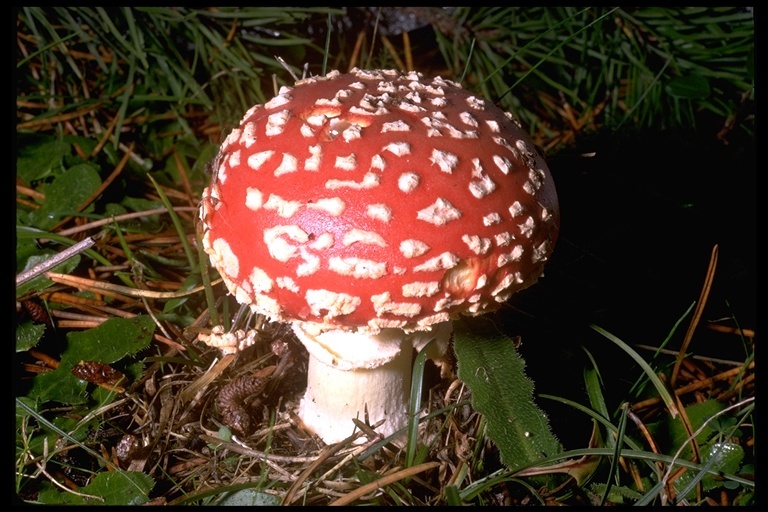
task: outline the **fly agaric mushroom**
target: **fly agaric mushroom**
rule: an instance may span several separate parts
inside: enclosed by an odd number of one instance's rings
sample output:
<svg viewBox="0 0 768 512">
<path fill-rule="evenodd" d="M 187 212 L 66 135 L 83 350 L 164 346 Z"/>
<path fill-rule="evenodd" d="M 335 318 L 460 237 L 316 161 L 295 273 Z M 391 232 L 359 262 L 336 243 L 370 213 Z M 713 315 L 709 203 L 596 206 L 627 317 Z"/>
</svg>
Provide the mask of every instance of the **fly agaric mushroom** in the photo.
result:
<svg viewBox="0 0 768 512">
<path fill-rule="evenodd" d="M 304 424 L 328 444 L 346 438 L 355 429 L 351 418 L 367 415 L 372 423 L 385 420 L 378 432 L 386 436 L 405 426 L 413 352 L 437 338 L 437 353 L 444 351 L 451 334 L 451 320 L 460 314 L 479 315 L 496 309 L 512 295 L 538 279 L 558 237 L 559 209 L 555 187 L 545 161 L 511 115 L 449 80 L 390 70 L 354 70 L 345 74 L 335 71 L 285 87 L 266 104 L 253 106 L 223 143 L 214 164 L 212 181 L 204 191 L 201 209 L 203 247 L 232 295 L 273 321 L 290 322 L 309 353 L 307 389 L 298 409 Z"/>
</svg>

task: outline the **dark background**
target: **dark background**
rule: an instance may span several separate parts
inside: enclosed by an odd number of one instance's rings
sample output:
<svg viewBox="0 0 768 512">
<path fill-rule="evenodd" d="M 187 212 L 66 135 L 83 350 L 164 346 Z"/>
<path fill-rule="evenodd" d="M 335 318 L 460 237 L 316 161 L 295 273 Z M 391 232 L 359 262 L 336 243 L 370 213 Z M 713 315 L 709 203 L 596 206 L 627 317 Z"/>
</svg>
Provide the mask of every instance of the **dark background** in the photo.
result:
<svg viewBox="0 0 768 512">
<path fill-rule="evenodd" d="M 699 300 L 714 246 L 718 246 L 718 262 L 710 295 L 688 351 L 697 355 L 743 362 L 747 352 L 737 335 L 714 332 L 706 327 L 711 322 L 733 326 L 757 329 L 757 274 L 756 150 L 748 145 L 736 148 L 699 141 L 681 142 L 679 134 L 653 133 L 630 139 L 602 136 L 580 142 L 574 151 L 553 156 L 549 162 L 559 193 L 562 223 L 560 238 L 543 277 L 535 285 L 516 296 L 495 316 L 508 334 L 522 336 L 521 353 L 527 363 L 527 374 L 536 382 L 536 392 L 568 397 L 582 404 L 587 404 L 582 369 L 591 367 L 585 349 L 594 357 L 604 381 L 607 402 L 618 407 L 641 372 L 634 360 L 588 325 L 594 323 L 631 345 L 661 346 L 680 318 L 684 318 L 665 348 L 678 351 L 693 314 L 682 317 L 692 303 Z M 572 409 L 539 399 L 540 406 L 550 413 L 553 429 L 567 447 L 583 446 L 592 426 L 585 416 L 574 415 Z M 648 361 L 653 352 L 634 347 Z M 594 153 L 593 157 L 578 157 L 579 153 Z M 673 355 L 660 358 L 673 364 Z"/>
</svg>

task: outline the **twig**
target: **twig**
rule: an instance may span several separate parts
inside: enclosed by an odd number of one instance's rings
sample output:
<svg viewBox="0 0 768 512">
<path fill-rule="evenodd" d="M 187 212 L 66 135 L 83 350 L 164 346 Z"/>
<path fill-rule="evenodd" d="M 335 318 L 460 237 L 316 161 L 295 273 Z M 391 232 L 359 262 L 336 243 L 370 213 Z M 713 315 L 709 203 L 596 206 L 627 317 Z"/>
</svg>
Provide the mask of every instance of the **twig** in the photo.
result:
<svg viewBox="0 0 768 512">
<path fill-rule="evenodd" d="M 670 379 L 670 386 L 675 386 L 682 361 L 685 356 L 693 336 L 693 334 L 701 318 L 713 281 L 718 259 L 718 245 L 715 245 L 712 250 L 709 266 L 707 272 L 697 305 L 679 351 L 677 359 L 672 371 Z"/>
<path fill-rule="evenodd" d="M 743 365 L 743 361 L 721 359 L 702 355 L 694 355 L 696 354 L 690 356 L 691 359 L 705 362 L 734 366 L 739 366 Z M 650 345 L 638 344 L 633 344 L 633 346 L 639 349 L 652 351 L 668 355 L 676 355 L 680 352 L 676 350 L 665 349 Z M 745 336 L 747 335 L 745 331 Z"/>
<path fill-rule="evenodd" d="M 76 233 L 90 229 L 100 227 L 115 222 L 153 215 L 168 213 L 167 208 L 159 208 L 157 209 L 123 214 L 103 219 L 57 232 L 60 236 L 69 236 Z M 173 209 L 179 213 L 185 211 L 192 212 L 199 210 L 195 207 L 178 206 Z"/>
<path fill-rule="evenodd" d="M 719 381 L 726 381 L 744 371 L 744 366 L 740 366 L 732 369 L 705 380 L 700 380 L 674 390 L 674 393 L 678 396 L 694 391 L 708 387 Z M 637 410 L 654 405 L 661 401 L 661 397 L 653 397 L 631 405 L 633 409 Z M 754 368 L 754 361 L 747 366 L 748 371 Z"/>
<path fill-rule="evenodd" d="M 349 493 L 343 497 L 329 504 L 331 506 L 342 506 L 347 505 L 366 494 L 391 484 L 402 479 L 408 478 L 422 472 L 438 467 L 441 464 L 438 462 L 430 462 L 401 470 L 371 482 Z"/>
<path fill-rule="evenodd" d="M 362 46 L 365 40 L 366 33 L 364 30 L 359 32 L 349 60 L 349 69 L 353 68 L 357 64 L 357 60 L 361 52 Z"/>
<path fill-rule="evenodd" d="M 200 434 L 200 439 L 206 442 L 215 444 L 222 448 L 238 453 L 262 459 L 267 459 L 275 462 L 292 463 L 302 463 L 313 462 L 317 460 L 317 456 L 312 457 L 298 456 L 285 456 L 267 453 L 242 446 L 235 443 L 226 442 L 216 437 L 205 434 Z"/>
<path fill-rule="evenodd" d="M 105 102 L 101 99 L 98 103 L 92 104 L 73 112 L 46 117 L 38 118 L 17 124 L 16 129 L 19 131 L 38 128 L 69 120 L 76 119 L 84 114 L 97 109 Z"/>
<path fill-rule="evenodd" d="M 119 116 L 113 116 L 113 118 L 110 122 L 105 131 L 101 133 L 101 137 L 99 141 L 92 151 L 90 156 L 93 158 L 101 151 L 108 141 L 112 134 L 119 118 Z M 97 134 L 98 132 L 101 130 L 97 130 Z"/>
<path fill-rule="evenodd" d="M 105 302 L 101 300 L 77 296 L 67 293 L 52 291 L 54 292 L 42 294 L 41 298 L 51 302 L 55 302 L 76 307 L 83 309 L 90 308 L 94 308 L 96 309 L 107 306 Z"/>
<path fill-rule="evenodd" d="M 632 406 L 627 406 L 626 409 L 627 415 L 635 424 L 645 438 L 651 450 L 655 455 L 660 453 L 658 446 L 653 437 L 643 422 L 632 410 Z M 661 471 L 662 468 L 662 463 L 657 460 L 657 465 Z"/>
<path fill-rule="evenodd" d="M 97 323 L 101 323 L 109 318 L 106 316 L 101 316 L 87 315 L 69 312 L 70 311 L 57 310 L 55 309 L 51 311 L 52 316 L 56 318 L 61 318 L 69 320 L 74 320 Z"/>
<path fill-rule="evenodd" d="M 158 299 L 170 299 L 183 297 L 197 293 L 203 290 L 204 286 L 200 286 L 193 289 L 181 292 L 160 292 L 133 288 L 69 275 L 51 272 L 46 272 L 46 277 L 58 283 L 78 288 L 82 290 L 109 292 L 117 293 L 131 297 L 141 298 L 142 297 Z M 211 284 L 218 284 L 220 279 Z"/>
<path fill-rule="evenodd" d="M 180 400 L 185 404 L 198 395 L 198 393 L 206 387 L 228 367 L 236 359 L 236 354 L 228 354 L 223 356 L 221 360 L 216 361 L 212 363 L 208 370 L 182 390 L 179 396 Z"/>
<path fill-rule="evenodd" d="M 351 452 L 346 455 L 340 462 L 327 471 L 316 480 L 323 481 L 327 479 L 336 471 L 342 467 L 352 459 L 365 451 L 381 440 L 381 435 L 374 432 L 374 435 L 370 437 L 369 441 L 357 447 Z M 383 423 L 383 419 L 381 423 Z"/>
<path fill-rule="evenodd" d="M 22 185 L 16 184 L 16 192 L 24 194 L 32 198 L 37 199 L 41 201 L 45 201 L 45 195 L 31 188 Z"/>
<path fill-rule="evenodd" d="M 328 447 L 311 463 L 305 469 L 291 486 L 283 498 L 281 504 L 286 505 L 291 504 L 298 493 L 301 487 L 306 480 L 321 464 L 333 456 L 345 446 L 352 442 L 361 435 L 361 432 L 357 431 L 345 439 Z"/>
<path fill-rule="evenodd" d="M 157 327 L 159 328 L 166 339 L 171 339 L 171 336 L 165 328 L 165 327 L 160 321 L 152 310 L 148 302 L 146 297 L 141 297 L 141 300 L 144 306 L 146 311 L 152 319 Z"/>
<path fill-rule="evenodd" d="M 389 39 L 385 35 L 381 35 L 380 38 L 382 42 L 389 52 L 395 62 L 398 69 L 407 69 L 405 64 L 397 53 L 396 49 Z"/>
<path fill-rule="evenodd" d="M 52 256 L 43 262 L 34 266 L 34 267 L 17 275 L 16 280 L 16 287 L 48 271 L 57 265 L 90 248 L 95 244 L 95 240 L 91 236 L 87 238 L 77 243 L 55 255 Z"/>
<path fill-rule="evenodd" d="M 756 335 L 755 331 L 751 329 L 732 327 L 716 324 L 709 324 L 707 328 L 714 331 L 723 333 L 739 335 L 743 336 L 747 338 L 754 338 Z"/>
<path fill-rule="evenodd" d="M 183 345 L 171 339 L 158 334 L 154 334 L 153 339 L 168 346 L 174 347 L 180 351 L 186 351 L 186 347 Z"/>
<path fill-rule="evenodd" d="M 405 71 L 414 71 L 414 64 L 411 46 L 410 37 L 407 31 L 403 31 L 402 35 L 404 50 L 405 57 L 406 67 Z"/>
<path fill-rule="evenodd" d="M 281 57 L 276 55 L 275 57 L 278 62 L 279 62 L 281 66 L 287 70 L 293 79 L 293 80 L 297 82 L 299 81 L 299 77 L 295 74 L 293 70 L 287 62 Z"/>
</svg>

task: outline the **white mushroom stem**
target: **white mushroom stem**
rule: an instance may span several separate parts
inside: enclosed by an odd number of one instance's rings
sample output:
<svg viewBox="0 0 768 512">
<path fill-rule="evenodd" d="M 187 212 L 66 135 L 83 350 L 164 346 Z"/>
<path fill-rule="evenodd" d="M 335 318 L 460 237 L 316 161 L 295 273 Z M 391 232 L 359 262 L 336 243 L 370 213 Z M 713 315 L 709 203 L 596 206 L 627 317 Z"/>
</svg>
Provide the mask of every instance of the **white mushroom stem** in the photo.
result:
<svg viewBox="0 0 768 512">
<path fill-rule="evenodd" d="M 310 323 L 294 323 L 294 331 L 309 353 L 307 390 L 300 403 L 298 413 L 307 428 L 329 444 L 342 440 L 352 434 L 355 428 L 352 418 L 365 419 L 366 410 L 370 425 L 385 420 L 376 431 L 387 437 L 406 425 L 411 381 L 413 351 L 422 349 L 433 339 L 438 341 L 430 347 L 429 357 L 437 360 L 445 354 L 451 332 L 451 321 L 435 325 L 430 331 L 420 331 L 408 334 L 399 329 L 384 329 L 376 335 L 336 330 L 319 331 Z"/>
</svg>

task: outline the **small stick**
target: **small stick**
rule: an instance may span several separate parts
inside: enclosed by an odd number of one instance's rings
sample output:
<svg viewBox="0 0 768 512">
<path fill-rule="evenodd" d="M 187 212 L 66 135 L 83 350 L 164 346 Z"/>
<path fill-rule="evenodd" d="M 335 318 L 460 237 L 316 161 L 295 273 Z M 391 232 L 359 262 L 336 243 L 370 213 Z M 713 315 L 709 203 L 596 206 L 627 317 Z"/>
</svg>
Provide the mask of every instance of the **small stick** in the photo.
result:
<svg viewBox="0 0 768 512">
<path fill-rule="evenodd" d="M 203 290 L 204 286 L 200 286 L 193 289 L 181 292 L 160 292 L 135 288 L 98 281 L 69 275 L 51 272 L 47 272 L 47 277 L 57 283 L 78 288 L 82 290 L 95 291 L 99 291 L 105 295 L 114 294 L 120 294 L 136 298 L 172 299 L 195 294 Z M 220 279 L 211 284 L 217 284 L 222 280 Z"/>
<path fill-rule="evenodd" d="M 441 464 L 438 462 L 429 462 L 401 470 L 373 481 L 361 487 L 330 503 L 329 506 L 342 506 L 347 505 L 352 502 L 370 492 L 375 491 L 403 479 L 408 478 L 424 471 L 438 467 Z"/>
<path fill-rule="evenodd" d="M 410 37 L 407 31 L 403 31 L 402 35 L 404 50 L 406 66 L 406 71 L 414 71 L 414 65 L 412 52 L 411 48 Z"/>
<path fill-rule="evenodd" d="M 716 383 L 726 381 L 744 371 L 743 365 L 723 372 L 705 380 L 696 381 L 676 389 L 674 391 L 677 396 L 681 396 L 685 394 L 712 386 Z M 661 397 L 653 397 L 636 403 L 632 405 L 633 409 L 637 410 L 646 408 L 656 404 L 661 401 Z M 746 368 L 746 370 L 751 370 L 754 368 L 754 360 Z"/>
<path fill-rule="evenodd" d="M 354 433 L 345 439 L 332 445 L 327 446 L 304 470 L 288 490 L 282 499 L 281 505 L 288 505 L 292 503 L 300 491 L 303 484 L 317 468 L 334 455 L 356 439 L 360 435 L 359 431 Z"/>
<path fill-rule="evenodd" d="M 682 361 L 685 356 L 692 339 L 695 330 L 699 323 L 712 286 L 713 281 L 718 260 L 718 245 L 714 245 L 711 254 L 710 262 L 702 289 L 693 315 L 690 324 L 682 342 L 675 365 L 673 367 L 670 379 L 670 386 L 675 386 Z"/>
<path fill-rule="evenodd" d="M 95 244 L 95 240 L 91 236 L 73 245 L 32 268 L 17 275 L 16 280 L 16 287 L 48 271 L 57 265 L 90 248 Z"/>
<path fill-rule="evenodd" d="M 79 226 L 59 231 L 58 234 L 64 236 L 69 236 L 75 233 L 98 227 L 120 221 L 141 217 L 160 214 L 168 213 L 167 208 L 158 208 L 158 209 L 136 212 L 132 212 L 103 219 Z M 187 211 L 196 211 L 199 209 L 195 207 L 188 207 L 180 206 L 173 209 L 178 212 Z"/>
<path fill-rule="evenodd" d="M 299 78 L 288 64 L 283 58 L 279 56 L 275 56 L 276 60 L 286 69 L 294 80 L 295 81 L 299 81 Z"/>
</svg>

